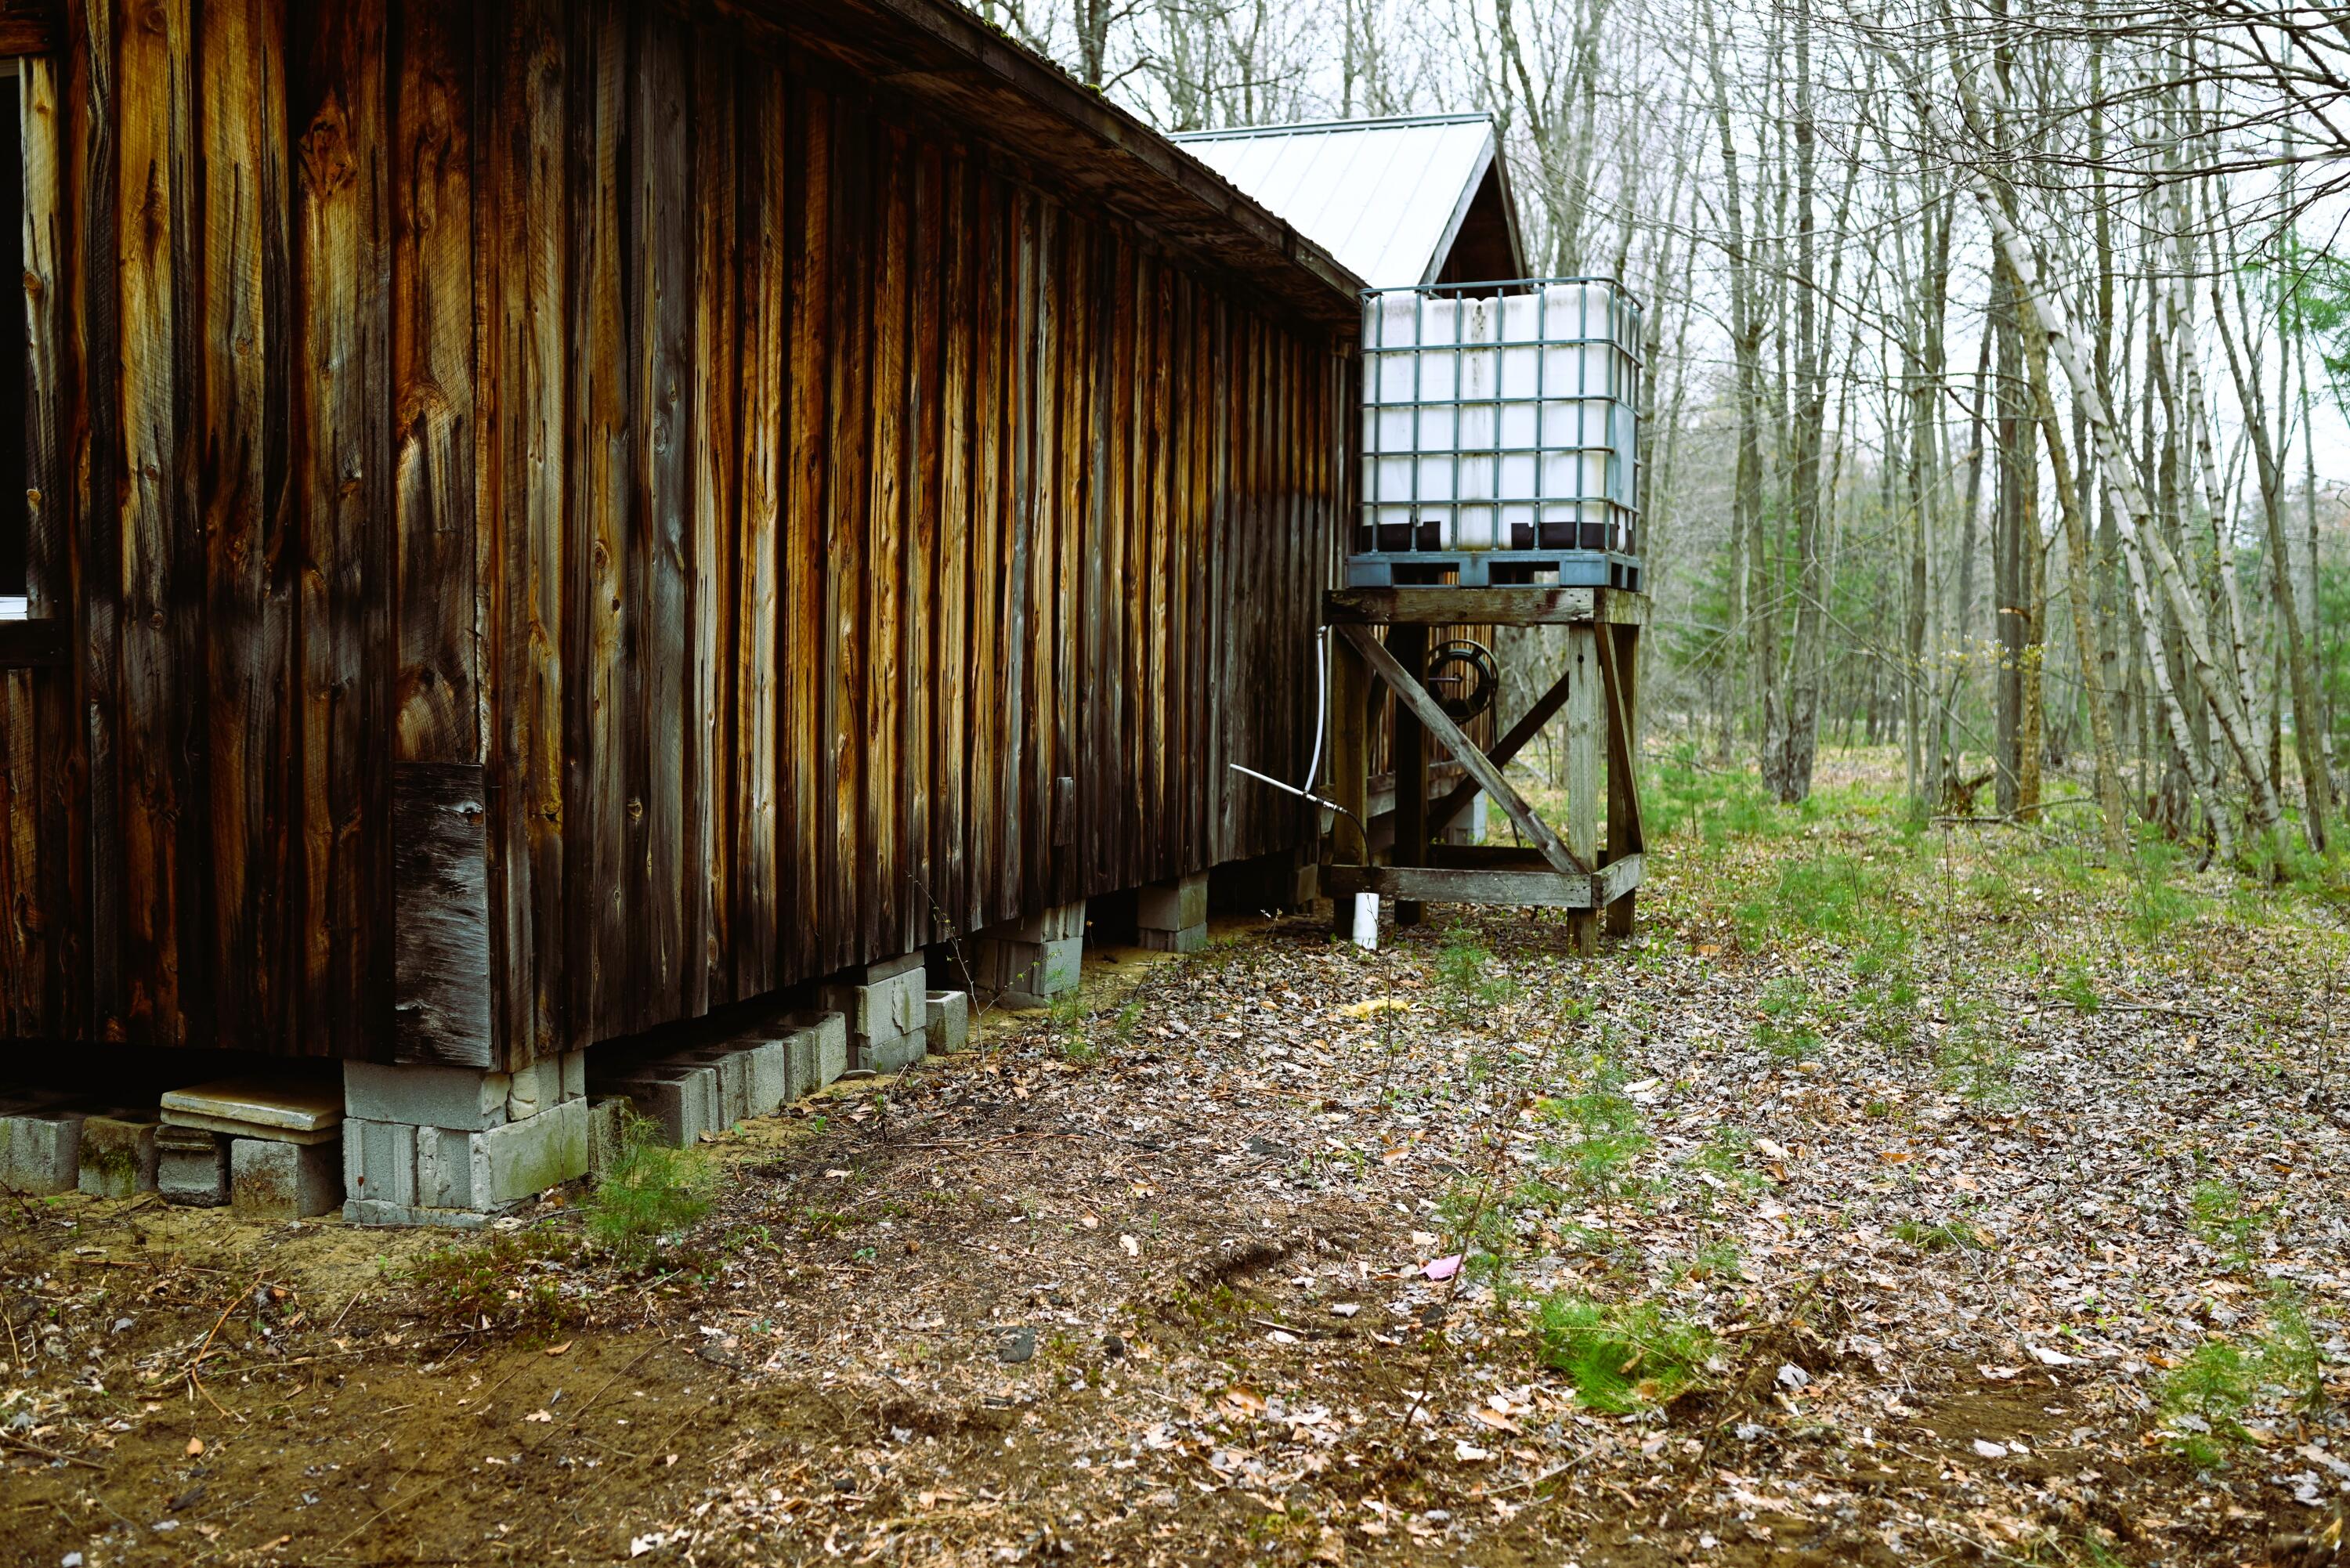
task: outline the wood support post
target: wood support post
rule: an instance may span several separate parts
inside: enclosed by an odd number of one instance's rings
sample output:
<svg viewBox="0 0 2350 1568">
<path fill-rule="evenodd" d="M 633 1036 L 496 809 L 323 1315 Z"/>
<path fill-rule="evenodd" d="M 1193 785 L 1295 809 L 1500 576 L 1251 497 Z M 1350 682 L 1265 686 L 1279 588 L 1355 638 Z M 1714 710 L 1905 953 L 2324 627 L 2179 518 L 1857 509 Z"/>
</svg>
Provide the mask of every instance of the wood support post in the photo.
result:
<svg viewBox="0 0 2350 1568">
<path fill-rule="evenodd" d="M 1637 776 L 1638 751 L 1638 628 L 1634 626 L 1603 626 L 1597 630 L 1596 646 L 1602 662 L 1604 717 L 1607 737 L 1607 805 L 1605 864 L 1644 852 L 1645 841 Z M 1605 928 L 1608 936 L 1627 937 L 1634 932 L 1636 889 L 1627 889 L 1606 907 Z"/>
<path fill-rule="evenodd" d="M 1426 730 L 1408 701 L 1399 701 L 1394 705 L 1392 748 L 1394 787 L 1392 864 L 1398 867 L 1425 866 L 1430 835 L 1427 809 L 1429 763 Z M 1424 681 L 1429 628 L 1419 625 L 1397 624 L 1389 628 L 1386 649 L 1415 683 Z M 1394 919 L 1399 928 L 1418 926 L 1423 916 L 1419 900 L 1398 898 Z"/>
<path fill-rule="evenodd" d="M 1368 815 L 1367 723 L 1373 684 L 1367 662 L 1347 638 L 1333 635 L 1329 640 L 1329 763 L 1327 792 L 1330 799 L 1344 809 L 1335 814 L 1329 846 L 1330 865 L 1363 866 L 1368 863 L 1368 847 L 1363 829 Z M 1333 894 L 1333 931 L 1343 940 L 1352 936 L 1351 898 Z"/>
<path fill-rule="evenodd" d="M 1566 669 L 1571 686 L 1564 712 L 1566 805 L 1564 839 L 1570 854 L 1584 866 L 1594 865 L 1597 852 L 1601 778 L 1600 673 L 1596 627 L 1587 622 L 1568 627 Z M 1596 952 L 1597 921 L 1594 911 L 1577 910 L 1568 916 L 1572 945 L 1587 956 Z"/>
</svg>

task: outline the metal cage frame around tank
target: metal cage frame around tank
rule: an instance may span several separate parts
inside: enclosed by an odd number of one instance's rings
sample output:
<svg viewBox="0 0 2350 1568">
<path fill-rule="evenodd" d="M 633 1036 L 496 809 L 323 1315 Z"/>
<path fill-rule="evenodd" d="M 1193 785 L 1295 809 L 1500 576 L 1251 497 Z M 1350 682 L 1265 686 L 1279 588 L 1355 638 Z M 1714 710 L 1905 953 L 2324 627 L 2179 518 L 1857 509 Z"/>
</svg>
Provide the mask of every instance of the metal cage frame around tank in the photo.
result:
<svg viewBox="0 0 2350 1568">
<path fill-rule="evenodd" d="M 1362 485 L 1346 579 L 1354 587 L 1447 582 L 1461 587 L 1537 583 L 1640 589 L 1638 410 L 1645 363 L 1641 347 L 1643 308 L 1638 297 L 1611 276 L 1563 276 L 1366 289 L 1358 459 Z M 1535 295 L 1534 337 L 1509 338 L 1503 309 L 1492 341 L 1429 343 L 1429 306 L 1433 300 Z M 1588 353 L 1575 353 L 1574 389 L 1550 387 L 1550 348 L 1584 349 L 1607 344 L 1605 383 L 1590 385 Z M 1574 337 L 1550 337 L 1544 290 L 1575 286 L 1585 290 Z M 1459 367 L 1470 351 L 1492 351 L 1495 367 L 1492 396 L 1464 396 Z M 1417 298 L 1410 344 L 1386 342 L 1384 303 L 1404 294 Z M 1533 348 L 1536 387 L 1531 395 L 1504 393 L 1506 354 L 1512 348 Z M 1461 513 L 1472 505 L 1493 510 L 1497 543 L 1465 545 L 1456 536 Z M 1378 493 L 1379 460 L 1408 455 L 1411 458 L 1411 495 L 1402 500 Z M 1412 396 L 1406 400 L 1378 397 L 1385 362 L 1402 356 L 1412 358 Z M 1531 459 L 1535 485 L 1531 497 L 1503 496 L 1503 462 L 1513 456 Z M 1426 360 L 1438 352 L 1455 359 L 1451 397 L 1423 397 Z M 1568 444 L 1545 441 L 1544 409 L 1569 400 L 1575 407 L 1575 440 Z M 1408 448 L 1382 448 L 1378 440 L 1380 414 L 1409 410 L 1411 435 Z M 1574 493 L 1549 493 L 1544 458 L 1573 455 Z M 1505 442 L 1505 410 L 1533 410 L 1533 444 Z M 1450 457 L 1446 497 L 1421 495 L 1425 462 Z M 1491 464 L 1488 494 L 1471 501 L 1461 496 L 1464 464 Z M 1492 441 L 1464 443 L 1465 410 L 1491 410 Z M 1453 432 L 1450 450 L 1426 446 L 1428 416 L 1446 410 Z M 1507 545 L 1497 542 L 1503 506 L 1531 505 L 1533 524 L 1513 525 Z M 1601 453 L 1604 480 L 1596 495 L 1582 483 L 1586 454 Z M 1607 407 L 1607 427 L 1595 441 L 1586 421 L 1594 403 Z M 1595 333 L 1590 301 L 1595 289 L 1606 289 L 1607 319 Z M 1408 504 L 1412 516 L 1407 524 L 1378 523 L 1378 509 Z M 1566 523 L 1544 518 L 1545 507 L 1573 507 Z M 1422 514 L 1440 507 L 1445 515 L 1431 521 Z"/>
</svg>

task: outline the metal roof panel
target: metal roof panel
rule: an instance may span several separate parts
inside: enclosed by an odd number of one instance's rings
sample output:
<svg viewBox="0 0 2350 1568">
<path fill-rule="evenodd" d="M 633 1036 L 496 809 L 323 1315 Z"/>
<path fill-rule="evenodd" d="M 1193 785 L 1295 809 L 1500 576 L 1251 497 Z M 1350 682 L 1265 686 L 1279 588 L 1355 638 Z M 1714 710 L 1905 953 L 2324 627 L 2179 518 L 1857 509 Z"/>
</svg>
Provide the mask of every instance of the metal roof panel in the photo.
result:
<svg viewBox="0 0 2350 1568">
<path fill-rule="evenodd" d="M 1374 287 L 1405 286 L 1434 279 L 1458 218 L 1493 156 L 1494 140 L 1491 117 L 1480 114 L 1393 119 L 1318 122 L 1180 134 L 1173 139 L 1243 192 L 1279 214 Z"/>
</svg>

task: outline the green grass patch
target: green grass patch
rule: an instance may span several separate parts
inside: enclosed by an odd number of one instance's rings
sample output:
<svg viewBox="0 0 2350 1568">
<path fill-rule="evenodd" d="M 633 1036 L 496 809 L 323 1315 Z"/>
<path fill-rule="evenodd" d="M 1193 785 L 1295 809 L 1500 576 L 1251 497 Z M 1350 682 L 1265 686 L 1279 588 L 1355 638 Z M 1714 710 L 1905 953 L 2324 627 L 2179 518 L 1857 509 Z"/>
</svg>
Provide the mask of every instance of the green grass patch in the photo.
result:
<svg viewBox="0 0 2350 1568">
<path fill-rule="evenodd" d="M 2150 830 L 2142 833 L 2130 862 L 2126 927 L 2140 943 L 2153 944 L 2176 927 L 2193 919 L 2199 907 L 2199 899 L 2174 885 L 2173 878 L 2182 857 L 2176 845 Z"/>
<path fill-rule="evenodd" d="M 1506 971 L 1495 971 L 1492 953 L 1482 944 L 1472 928 L 1456 924 L 1448 933 L 1436 959 L 1437 978 L 1455 1010 L 1463 1012 L 1503 1005 L 1517 998 L 1518 984 Z"/>
<path fill-rule="evenodd" d="M 588 1235 L 624 1264 L 641 1265 L 654 1261 L 666 1242 L 699 1221 L 710 1210 L 718 1177 L 710 1155 L 700 1149 L 670 1148 L 658 1141 L 658 1128 L 642 1118 L 630 1116 L 624 1129 L 620 1157 L 599 1179 L 586 1206 Z"/>
<path fill-rule="evenodd" d="M 1950 1250 L 1981 1251 L 1988 1245 L 1981 1232 L 1967 1222 L 1952 1218 L 1937 1221 L 1902 1220 L 1890 1227 L 1891 1233 L 1899 1240 L 1922 1251 Z"/>
<path fill-rule="evenodd" d="M 2020 1096 L 2013 1078 L 2020 1051 L 2000 1030 L 1985 1006 L 1973 1001 L 1952 999 L 1952 1019 L 1934 1058 L 1943 1087 L 1979 1110 L 1996 1110 L 2013 1105 Z"/>
<path fill-rule="evenodd" d="M 1814 1000 L 1807 986 L 1793 977 L 1782 976 L 1766 986 L 1758 1005 L 1761 1015 L 1753 1027 L 1752 1041 L 1756 1047 L 1783 1060 L 1803 1060 L 1818 1052 L 1823 1039 L 1812 1021 Z"/>
<path fill-rule="evenodd" d="M 405 1279 L 416 1288 L 429 1310 L 465 1326 L 512 1334 L 527 1343 L 540 1343 L 577 1324 L 577 1314 L 555 1281 L 540 1271 L 569 1263 L 579 1251 L 577 1238 L 566 1231 L 542 1225 L 432 1250 L 405 1272 Z"/>
<path fill-rule="evenodd" d="M 1652 1302 L 1606 1304 L 1586 1295 L 1561 1293 L 1541 1302 L 1536 1320 L 1542 1362 L 1567 1377 L 1583 1404 L 1601 1413 L 1621 1414 L 1664 1404 L 1699 1385 L 1717 1364 L 1718 1340 L 1702 1325 L 1669 1317 Z"/>
<path fill-rule="evenodd" d="M 2199 1468 L 2216 1469 L 2225 1464 L 2236 1449 L 2251 1440 L 2246 1420 L 2258 1407 L 2272 1407 L 2306 1417 L 2322 1412 L 2327 1403 L 2323 1353 L 2303 1302 L 2290 1291 L 2280 1290 L 2270 1299 L 2266 1319 L 2259 1333 L 2241 1343 L 2216 1338 L 2202 1345 L 2164 1379 L 2157 1397 L 2166 1432 L 2174 1450 Z"/>
</svg>

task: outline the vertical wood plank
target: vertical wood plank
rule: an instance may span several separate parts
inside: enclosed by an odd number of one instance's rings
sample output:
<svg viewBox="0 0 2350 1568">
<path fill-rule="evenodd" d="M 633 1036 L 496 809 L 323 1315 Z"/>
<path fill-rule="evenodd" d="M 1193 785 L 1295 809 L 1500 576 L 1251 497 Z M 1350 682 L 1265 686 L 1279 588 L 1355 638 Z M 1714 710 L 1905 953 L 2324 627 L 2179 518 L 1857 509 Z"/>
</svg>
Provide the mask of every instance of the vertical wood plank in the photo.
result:
<svg viewBox="0 0 2350 1568">
<path fill-rule="evenodd" d="M 745 326 L 746 342 L 756 333 L 763 355 L 787 353 L 788 465 L 781 514 L 764 516 L 765 498 L 746 515 L 746 537 L 753 530 L 776 531 L 782 551 L 779 589 L 784 600 L 782 691 L 785 706 L 779 733 L 768 736 L 764 766 L 785 769 L 775 851 L 784 861 L 747 868 L 769 880 L 769 910 L 788 893 L 781 946 L 795 971 L 816 966 L 825 877 L 834 828 L 831 818 L 827 632 L 824 614 L 831 297 L 831 111 L 828 99 L 816 88 L 795 87 L 789 111 L 775 83 L 761 94 L 761 140 L 771 151 L 788 140 L 782 162 L 766 158 L 762 211 L 765 223 L 785 222 L 774 254 L 762 246 L 759 321 Z M 744 620 L 746 655 L 755 665 L 757 641 L 773 644 L 764 610 Z M 762 431 L 765 421 L 746 405 L 745 433 Z"/>
<path fill-rule="evenodd" d="M 401 0 L 393 93 L 391 310 L 398 589 L 395 755 L 401 761 L 478 763 L 478 626 L 474 573 L 471 124 L 471 34 L 467 9 L 452 0 Z M 214 71 L 225 55 L 207 48 L 206 113 L 237 111 L 215 97 Z"/>
<path fill-rule="evenodd" d="M 120 499 L 122 855 L 125 877 L 126 1033 L 134 1040 L 177 1045 L 190 1040 L 182 987 L 207 976 L 209 893 L 191 854 L 201 854 L 210 813 L 201 794 L 207 732 L 201 680 L 203 558 L 192 505 L 193 472 L 187 447 L 194 369 L 182 347 L 195 323 L 181 319 L 192 274 L 193 143 L 189 80 L 192 30 L 186 0 L 126 0 L 119 45 L 120 164 L 113 193 L 120 218 L 116 262 L 122 354 L 115 387 L 128 471 Z M 182 929 L 201 944 L 182 953 Z M 187 1013 L 201 1016 L 201 1006 L 188 997 Z"/>
<path fill-rule="evenodd" d="M 965 153 L 950 152 L 942 169 L 941 221 L 945 255 L 944 291 L 940 306 L 941 347 L 940 492 L 936 611 L 931 649 L 937 675 L 931 763 L 934 898 L 947 925 L 939 937 L 967 935 L 965 831 L 970 774 L 968 753 L 971 558 L 975 486 L 972 452 L 975 381 L 972 369 L 978 312 L 974 259 L 973 170 Z"/>
<path fill-rule="evenodd" d="M 942 313 L 954 296 L 941 291 L 946 255 L 942 225 L 944 165 L 937 143 L 919 143 L 915 163 L 910 277 L 909 505 L 904 552 L 908 607 L 898 689 L 902 697 L 899 810 L 904 851 L 899 944 L 906 951 L 946 934 L 936 928 L 934 848 L 931 823 L 946 785 L 934 750 L 935 706 L 944 699 L 937 671 L 936 627 L 942 616 L 941 584 L 942 441 Z"/>
<path fill-rule="evenodd" d="M 207 700 L 214 916 L 205 961 L 215 977 L 213 1035 L 221 1044 L 251 1050 L 287 1050 L 295 1045 L 287 983 L 292 966 L 289 827 L 293 815 L 295 576 L 287 503 L 292 333 L 286 158 L 285 16 L 280 0 L 212 0 L 203 7 L 199 52 L 208 65 L 200 111 L 205 191 L 201 290 L 200 501 L 206 551 Z M 460 279 L 455 329 L 470 337 L 469 280 Z M 456 223 L 467 220 L 463 203 L 451 210 Z"/>
<path fill-rule="evenodd" d="M 1034 395 L 1036 326 L 1035 297 L 1039 216 L 1034 194 L 1015 187 L 1008 195 L 1006 223 L 1007 339 L 1004 353 L 1006 497 L 1002 618 L 1001 735 L 998 748 L 996 879 L 991 920 L 1019 914 L 1025 901 L 1026 861 L 1023 848 L 1029 811 L 1028 766 L 1033 752 L 1026 740 L 1035 698 L 1029 683 L 1034 461 Z"/>
<path fill-rule="evenodd" d="M 821 727 L 829 764 L 821 776 L 820 812 L 826 823 L 821 965 L 829 970 L 851 961 L 866 935 L 858 898 L 873 826 L 865 811 L 865 700 L 868 674 L 864 607 L 868 552 L 872 286 L 876 260 L 872 240 L 873 129 L 864 105 L 832 99 L 830 223 L 833 242 L 830 370 L 827 397 L 829 436 L 825 452 L 830 518 L 824 536 L 825 713 Z"/>
<path fill-rule="evenodd" d="M 1049 898 L 1056 905 L 1083 898 L 1086 757 L 1081 746 L 1082 717 L 1090 695 L 1079 679 L 1078 662 L 1087 634 L 1090 603 L 1085 593 L 1083 562 L 1087 541 L 1089 294 L 1083 286 L 1089 266 L 1091 226 L 1071 213 L 1064 217 L 1052 284 L 1061 331 L 1055 366 L 1056 478 L 1053 497 L 1055 545 L 1053 595 L 1056 609 L 1052 651 L 1055 700 L 1049 711 L 1054 734 L 1055 776 L 1071 778 L 1074 787 L 1064 794 L 1055 783 L 1050 827 Z"/>
<path fill-rule="evenodd" d="M 862 816 L 867 843 L 856 896 L 862 917 L 862 957 L 888 956 L 894 950 L 904 894 L 901 714 L 904 699 L 905 616 L 910 586 L 904 576 L 911 369 L 908 344 L 912 174 L 904 138 L 894 128 L 873 138 L 873 187 L 878 200 L 871 236 L 871 357 L 866 393 L 870 431 L 862 615 L 855 628 L 864 644 L 865 680 L 857 722 L 861 731 Z"/>
<path fill-rule="evenodd" d="M 642 524 L 631 512 L 627 316 L 622 290 L 621 149 L 628 119 L 628 25 L 619 0 L 592 0 L 571 10 L 569 146 L 566 178 L 572 217 L 566 304 L 569 369 L 564 513 L 567 541 L 566 667 L 567 953 L 574 1036 L 599 1037 L 627 1005 L 631 919 L 642 882 L 628 864 L 632 775 L 643 754 L 626 744 L 635 683 L 628 577 L 632 532 Z"/>
<path fill-rule="evenodd" d="M 392 437 L 384 0 L 356 0 L 331 7 L 295 7 L 289 56 L 298 72 L 289 119 L 298 125 L 294 279 L 299 370 L 296 381 L 294 483 L 302 519 L 299 642 L 305 978 L 301 1048 L 350 1057 L 374 1054 L 389 1035 L 391 832 L 389 813 Z"/>
<path fill-rule="evenodd" d="M 736 531 L 737 402 L 749 397 L 737 343 L 737 210 L 741 199 L 735 163 L 740 63 L 728 36 L 706 28 L 693 37 L 692 189 L 694 200 L 693 348 L 690 365 L 691 499 L 687 568 L 691 661 L 684 765 L 683 1012 L 693 1015 L 747 993 L 736 992 L 729 961 L 736 780 L 733 683 L 740 671 L 733 657 L 738 587 L 749 576 Z"/>
<path fill-rule="evenodd" d="M 493 1003 L 502 1067 L 514 1068 L 560 1050 L 569 1038 L 565 805 L 568 581 L 573 564 L 564 523 L 569 366 L 565 266 L 567 242 L 568 19 L 562 0 L 515 0 L 515 5 L 475 14 L 484 132 L 475 140 L 477 513 L 485 578 L 484 612 L 491 690 L 486 802 Z"/>
<path fill-rule="evenodd" d="M 1607 796 L 1605 860 L 1610 862 L 1645 849 L 1638 793 L 1638 742 L 1639 627 L 1603 625 L 1596 628 L 1594 647 L 1603 664 L 1602 725 L 1607 735 L 1606 762 Z M 1627 891 L 1607 907 L 1605 928 L 1608 936 L 1627 937 L 1634 934 L 1637 892 Z"/>
<path fill-rule="evenodd" d="M 780 74 L 762 71 L 746 79 L 743 136 L 741 350 L 744 368 L 740 410 L 740 580 L 735 641 L 734 992 L 741 996 L 760 994 L 777 984 L 791 948 L 779 939 L 779 918 L 803 928 L 813 914 L 813 555 L 806 540 L 820 505 L 821 476 L 802 398 L 822 379 L 802 366 L 803 357 L 820 350 L 795 292 L 798 224 L 789 171 L 803 165 L 806 146 Z"/>
<path fill-rule="evenodd" d="M 628 873 L 642 889 L 629 926 L 629 1005 L 615 1022 L 624 1029 L 645 1029 L 682 1014 L 687 959 L 684 950 L 687 711 L 691 670 L 686 526 L 691 493 L 687 444 L 694 317 L 694 208 L 726 197 L 692 185 L 688 113 L 691 78 L 686 24 L 663 13 L 636 7 L 632 13 L 628 171 L 630 264 L 624 264 L 633 502 L 626 574 L 634 622 L 625 636 L 632 685 L 622 743 L 629 757 Z"/>
<path fill-rule="evenodd" d="M 28 754 L 36 772 L 30 780 L 37 864 L 31 893 L 37 917 L 38 1005 L 12 1026 L 17 1033 L 72 1037 L 89 1033 L 89 802 L 88 661 L 84 534 L 68 467 L 77 430 L 80 372 L 75 356 L 72 287 L 75 235 L 67 143 L 68 74 L 55 58 L 35 58 L 20 64 L 20 123 L 25 158 L 24 258 L 27 340 L 27 592 L 31 614 L 66 622 L 70 646 L 81 653 L 45 681 L 25 680 L 34 705 Z"/>
<path fill-rule="evenodd" d="M 1027 503 L 1027 695 L 1020 707 L 1020 743 L 1025 755 L 1021 897 L 1025 910 L 1057 902 L 1053 887 L 1053 855 L 1060 770 L 1060 247 L 1063 210 L 1048 197 L 1039 197 L 1027 247 L 1027 293 L 1034 327 L 1027 359 L 1027 389 L 1020 405 L 1029 420 Z"/>
<path fill-rule="evenodd" d="M 974 327 L 972 567 L 968 671 L 971 691 L 967 751 L 966 888 L 962 917 L 967 929 L 976 929 L 997 918 L 994 896 L 1003 853 L 1002 737 L 1007 704 L 1002 678 L 1005 670 L 1003 551 L 1006 538 L 1006 410 L 1009 394 L 1005 350 L 1007 288 L 1004 192 L 1000 181 L 983 166 L 973 171 Z"/>
</svg>

